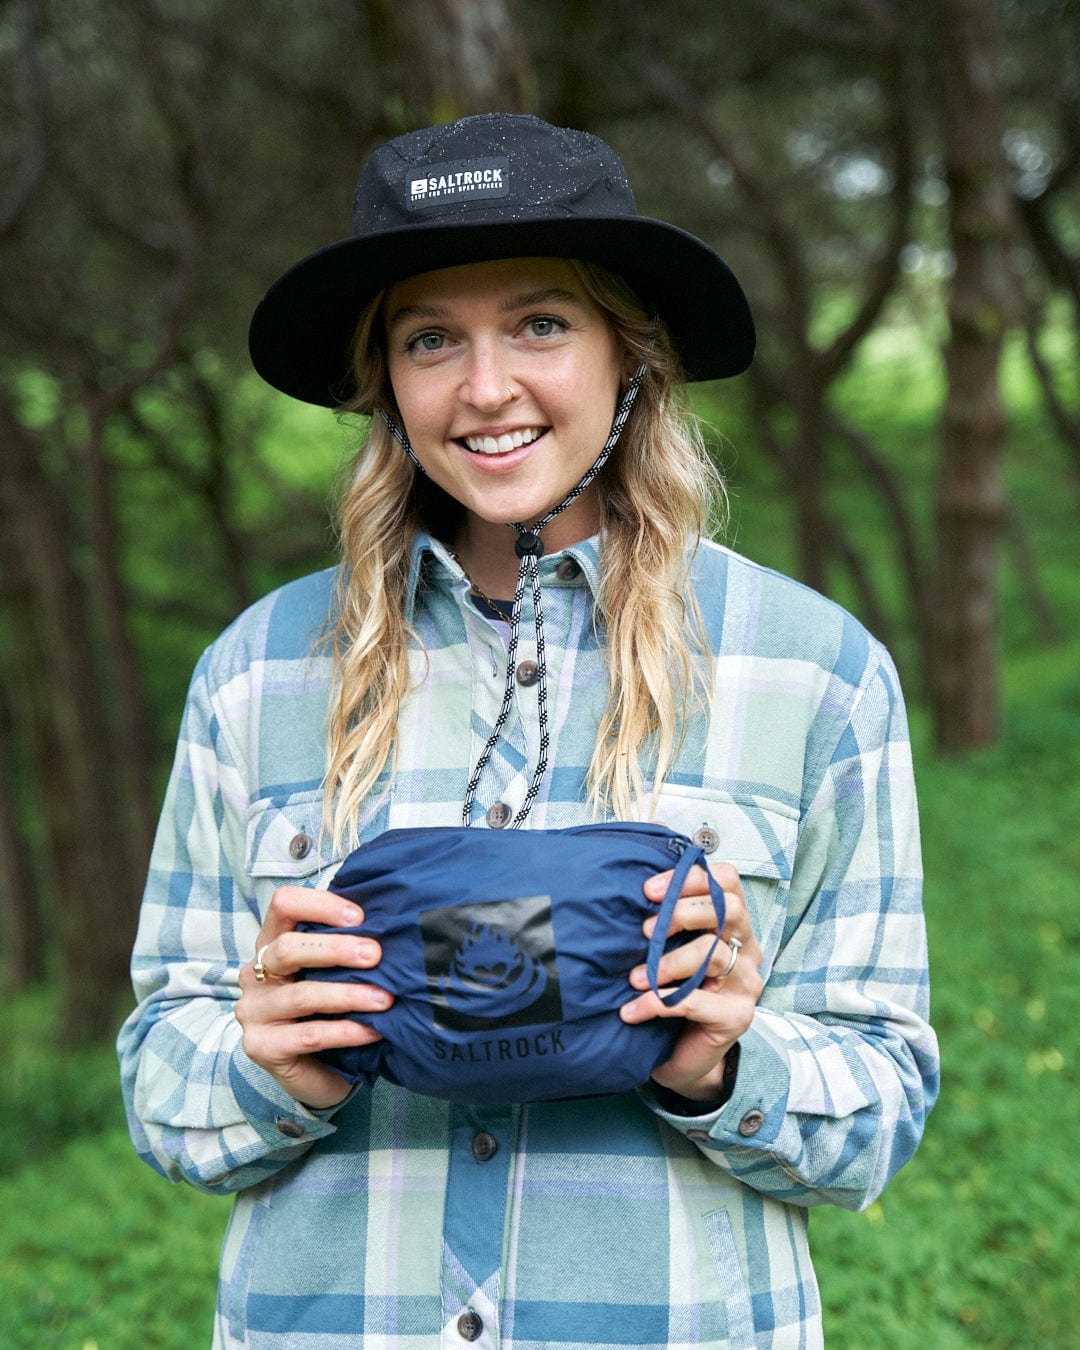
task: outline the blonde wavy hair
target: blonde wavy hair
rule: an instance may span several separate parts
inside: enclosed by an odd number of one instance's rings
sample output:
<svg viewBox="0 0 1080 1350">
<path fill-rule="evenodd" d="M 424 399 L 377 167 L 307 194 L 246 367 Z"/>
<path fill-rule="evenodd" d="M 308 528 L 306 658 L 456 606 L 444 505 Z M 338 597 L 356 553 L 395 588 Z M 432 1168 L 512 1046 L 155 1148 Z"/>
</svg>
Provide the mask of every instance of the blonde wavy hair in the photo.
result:
<svg viewBox="0 0 1080 1350">
<path fill-rule="evenodd" d="M 570 260 L 581 284 L 612 325 L 632 369 L 643 363 L 647 372 L 616 448 L 597 480 L 602 537 L 600 586 L 596 598 L 596 631 L 608 662 L 609 694 L 587 777 L 589 802 L 598 816 L 633 817 L 646 799 L 652 802 L 675 762 L 691 715 L 707 699 L 710 686 L 708 644 L 689 578 L 694 544 L 725 506 L 722 480 L 705 446 L 700 424 L 685 402 L 685 380 L 665 326 L 649 318 L 626 283 L 600 266 Z M 372 414 L 370 427 L 342 482 L 337 518 L 341 554 L 336 625 L 330 634 L 333 674 L 327 737 L 326 824 L 339 850 L 355 837 L 362 805 L 396 761 L 398 713 L 410 686 L 409 648 L 416 640 L 405 619 L 406 591 L 414 533 L 421 527 L 452 545 L 463 516 L 461 505 L 415 468 L 378 414 L 381 409 L 400 420 L 386 371 L 381 294 L 363 310 L 353 343 L 357 393 L 341 412 Z"/>
</svg>

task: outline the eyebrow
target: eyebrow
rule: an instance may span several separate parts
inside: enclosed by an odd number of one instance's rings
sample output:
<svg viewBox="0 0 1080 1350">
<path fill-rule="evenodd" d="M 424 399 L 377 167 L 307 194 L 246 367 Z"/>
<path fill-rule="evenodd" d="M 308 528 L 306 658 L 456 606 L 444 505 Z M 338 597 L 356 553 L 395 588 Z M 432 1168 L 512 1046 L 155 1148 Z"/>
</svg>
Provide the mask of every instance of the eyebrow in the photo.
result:
<svg viewBox="0 0 1080 1350">
<path fill-rule="evenodd" d="M 562 288 L 552 287 L 539 289 L 509 298 L 499 307 L 502 312 L 513 312 L 520 309 L 553 304 L 580 303 L 580 298 L 572 292 Z"/>
<path fill-rule="evenodd" d="M 452 316 L 450 310 L 444 306 L 434 306 L 415 304 L 402 307 L 394 311 L 387 319 L 388 330 L 406 321 L 449 320 Z"/>
<path fill-rule="evenodd" d="M 555 304 L 581 304 L 581 298 L 573 292 L 557 287 L 539 289 L 509 297 L 500 304 L 500 312 L 512 313 L 522 309 Z M 452 320 L 452 311 L 446 306 L 420 304 L 411 304 L 397 309 L 387 318 L 387 328 L 391 329 L 403 323 L 415 321 Z"/>
</svg>

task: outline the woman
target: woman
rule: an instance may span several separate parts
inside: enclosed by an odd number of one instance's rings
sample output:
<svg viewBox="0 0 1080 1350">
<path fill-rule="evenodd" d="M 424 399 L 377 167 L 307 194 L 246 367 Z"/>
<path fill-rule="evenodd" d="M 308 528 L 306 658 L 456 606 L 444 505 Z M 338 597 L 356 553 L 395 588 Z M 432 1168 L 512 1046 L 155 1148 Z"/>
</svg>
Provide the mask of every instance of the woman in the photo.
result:
<svg viewBox="0 0 1080 1350">
<path fill-rule="evenodd" d="M 303 260 L 273 286 L 252 321 L 252 358 L 271 384 L 305 401 L 375 413 L 341 503 L 342 568 L 285 587 L 244 614 L 206 653 L 195 675 L 150 875 L 133 967 L 139 1004 L 120 1036 L 126 1097 L 136 1146 L 164 1174 L 237 1197 L 223 1253 L 215 1345 L 805 1346 L 820 1343 L 820 1307 L 806 1241 L 807 1206 L 868 1204 L 915 1148 L 937 1087 L 936 1046 L 929 1026 L 915 803 L 902 701 L 889 656 L 848 614 L 803 588 L 706 541 L 713 476 L 693 423 L 678 407 L 680 380 L 738 374 L 753 354 L 753 328 L 739 284 L 710 248 L 671 226 L 637 216 L 621 164 L 602 141 L 526 118 L 491 114 L 400 137 L 377 150 L 359 180 L 352 237 Z M 691 870 L 676 907 L 675 929 L 691 936 L 660 963 L 661 994 L 708 960 L 702 987 L 668 1008 L 635 964 L 620 1015 L 630 1025 L 677 1018 L 673 1051 L 633 1093 L 478 1107 L 407 1091 L 384 1078 L 353 1087 L 320 1056 L 375 1045 L 395 992 L 379 984 L 380 944 L 364 935 L 362 909 L 327 888 L 349 850 L 398 827 L 557 828 L 597 819 L 658 819 L 704 848 L 725 895 L 721 929 L 702 867 Z M 352 968 L 351 981 L 296 979 L 302 969 Z M 661 900 L 670 872 L 644 884 L 649 902 Z"/>
</svg>

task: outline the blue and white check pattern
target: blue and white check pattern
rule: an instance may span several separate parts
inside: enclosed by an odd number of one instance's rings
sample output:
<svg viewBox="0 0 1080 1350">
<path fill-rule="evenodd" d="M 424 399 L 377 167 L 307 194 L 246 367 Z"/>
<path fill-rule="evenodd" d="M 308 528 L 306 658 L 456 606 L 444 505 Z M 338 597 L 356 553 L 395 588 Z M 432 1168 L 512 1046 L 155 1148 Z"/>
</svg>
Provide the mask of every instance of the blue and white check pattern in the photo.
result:
<svg viewBox="0 0 1080 1350">
<path fill-rule="evenodd" d="M 125 1096 L 138 1151 L 166 1176 L 237 1195 L 223 1251 L 216 1346 L 405 1350 L 466 1345 L 458 1318 L 471 1311 L 481 1323 L 476 1347 L 803 1347 L 820 1345 L 820 1306 L 807 1244 L 806 1208 L 817 1203 L 866 1206 L 914 1151 L 937 1090 L 937 1048 L 930 1026 L 916 809 L 902 699 L 888 654 L 848 615 L 821 597 L 714 544 L 700 546 L 693 579 L 716 657 L 713 706 L 691 729 L 653 815 L 689 835 L 708 825 L 743 877 L 767 981 L 728 1104 L 703 1118 L 666 1114 L 647 1088 L 620 1096 L 502 1108 L 455 1106 L 380 1082 L 327 1113 L 305 1110 L 244 1055 L 233 1011 L 239 966 L 252 958 L 261 916 L 278 884 L 326 885 L 339 864 L 321 828 L 328 662 L 312 646 L 325 627 L 335 578 L 327 572 L 286 587 L 248 610 L 204 655 L 193 680 L 148 882 L 132 969 L 138 1004 L 119 1037 Z M 506 627 L 474 609 L 463 573 L 441 545 L 421 536 L 413 549 L 412 621 L 424 647 L 401 719 L 399 769 L 361 819 L 361 840 L 395 827 L 458 824 L 468 776 L 496 720 L 503 691 Z M 592 620 L 599 547 L 595 539 L 542 561 L 552 766 L 525 827 L 561 827 L 589 820 L 583 786 L 608 683 Z M 517 812 L 531 783 L 538 733 L 535 688 L 516 686 L 514 708 L 479 786 L 472 821 L 483 829 L 487 807 L 501 801 Z M 484 1161 L 472 1151 L 477 1134 L 490 1134 L 498 1148 Z"/>
</svg>

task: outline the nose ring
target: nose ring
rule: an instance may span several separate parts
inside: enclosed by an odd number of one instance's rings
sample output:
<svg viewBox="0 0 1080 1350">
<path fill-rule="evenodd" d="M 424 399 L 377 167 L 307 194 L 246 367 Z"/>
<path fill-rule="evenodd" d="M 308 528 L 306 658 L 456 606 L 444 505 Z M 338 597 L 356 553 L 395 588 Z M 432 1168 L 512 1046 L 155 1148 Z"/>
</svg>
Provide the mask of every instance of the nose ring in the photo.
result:
<svg viewBox="0 0 1080 1350">
<path fill-rule="evenodd" d="M 508 397 L 508 401 L 514 401 L 519 394 L 513 390 L 510 385 L 506 385 L 506 390 Z"/>
</svg>

